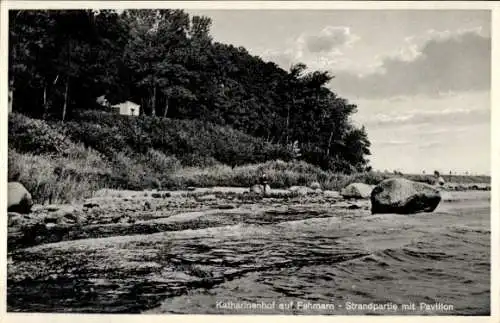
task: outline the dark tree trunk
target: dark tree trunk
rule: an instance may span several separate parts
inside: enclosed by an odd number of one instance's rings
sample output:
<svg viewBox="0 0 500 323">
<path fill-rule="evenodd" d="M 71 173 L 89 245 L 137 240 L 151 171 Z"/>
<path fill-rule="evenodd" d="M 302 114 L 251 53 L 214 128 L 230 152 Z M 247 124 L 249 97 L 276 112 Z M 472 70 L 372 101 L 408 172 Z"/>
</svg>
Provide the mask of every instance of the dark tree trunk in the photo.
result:
<svg viewBox="0 0 500 323">
<path fill-rule="evenodd" d="M 65 88 L 64 101 L 62 115 L 62 121 L 64 122 L 66 117 L 68 102 L 68 96 L 69 88 L 70 76 L 69 76 L 71 65 L 71 41 L 72 40 L 68 39 L 67 48 L 67 73 L 66 84 Z"/>
<path fill-rule="evenodd" d="M 64 101 L 62 116 L 62 121 L 64 122 L 66 117 L 67 109 L 68 98 L 69 86 L 69 77 L 68 77 L 65 88 Z"/>
<path fill-rule="evenodd" d="M 333 136 L 333 129 L 330 133 L 330 134 L 328 142 L 327 151 L 326 156 L 329 157 L 330 155 L 330 149 Z"/>
<path fill-rule="evenodd" d="M 8 100 L 8 111 L 10 114 L 13 110 L 14 92 L 15 92 L 14 83 L 14 77 L 9 81 L 9 85 Z"/>
<path fill-rule="evenodd" d="M 288 106 L 287 109 L 286 127 L 286 138 L 285 145 L 288 145 L 289 137 L 289 126 L 290 110 L 290 106 Z"/>
<path fill-rule="evenodd" d="M 48 114 L 47 94 L 47 84 L 48 83 L 44 82 L 43 99 L 43 119 L 47 119 L 46 118 Z"/>
<path fill-rule="evenodd" d="M 152 116 L 156 116 L 156 87 L 155 85 L 153 89 L 152 104 Z"/>
<path fill-rule="evenodd" d="M 11 113 L 12 111 L 14 95 L 14 93 L 13 89 L 9 89 L 8 98 L 8 112 Z"/>
<path fill-rule="evenodd" d="M 169 101 L 168 97 L 166 97 L 165 102 L 164 118 L 165 117 L 167 117 L 169 106 Z"/>
</svg>

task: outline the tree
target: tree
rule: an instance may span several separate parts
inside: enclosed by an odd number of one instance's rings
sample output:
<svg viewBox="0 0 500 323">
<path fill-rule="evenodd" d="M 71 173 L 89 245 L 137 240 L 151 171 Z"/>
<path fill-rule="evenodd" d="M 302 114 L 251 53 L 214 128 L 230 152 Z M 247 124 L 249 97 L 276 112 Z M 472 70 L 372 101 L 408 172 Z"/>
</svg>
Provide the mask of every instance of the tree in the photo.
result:
<svg viewBox="0 0 500 323">
<path fill-rule="evenodd" d="M 131 100 L 141 104 L 143 113 L 154 116 L 182 119 L 197 119 L 225 125 L 282 146 L 284 150 L 301 150 L 297 158 L 325 168 L 344 172 L 361 171 L 367 168 L 370 144 L 365 128 L 353 125 L 350 118 L 357 110 L 357 106 L 339 96 L 327 86 L 333 76 L 327 72 L 310 70 L 305 64 L 297 63 L 287 72 L 272 62 L 264 62 L 260 57 L 252 55 L 244 48 L 213 41 L 210 31 L 212 21 L 206 17 L 189 15 L 181 10 L 153 10 L 125 10 L 120 13 L 110 10 L 54 10 L 10 11 L 9 41 L 9 76 L 15 108 L 38 117 L 56 116 L 64 121 L 76 109 L 88 109 L 94 107 L 96 98 L 104 94 L 111 103 Z"/>
<path fill-rule="evenodd" d="M 9 15 L 9 82 L 12 98 L 12 105 L 17 108 L 36 107 L 38 104 L 32 104 L 39 98 L 36 94 L 28 96 L 23 94 L 43 88 L 43 106 L 47 108 L 46 102 L 47 94 L 47 81 L 50 77 L 48 74 L 47 64 L 53 57 L 55 52 L 54 43 L 54 33 L 51 32 L 54 22 L 48 11 L 32 11 L 10 10 Z M 32 110 L 27 112 L 32 112 L 40 114 L 40 111 Z M 19 90 L 19 103 L 16 95 Z"/>
<path fill-rule="evenodd" d="M 29 113 L 36 116 L 54 114 L 58 113 L 63 120 L 65 119 L 69 106 L 84 98 L 88 98 L 89 80 L 99 79 L 99 74 L 94 62 L 96 43 L 101 42 L 105 39 L 98 34 L 100 24 L 107 12 L 101 13 L 97 22 L 96 12 L 88 10 L 27 10 L 25 11 L 10 11 L 11 16 L 9 28 L 11 40 L 10 51 L 9 78 L 14 88 L 19 88 L 23 93 L 27 93 L 20 105 Z M 72 85 L 72 79 L 79 79 L 78 83 Z M 75 91 L 72 99 L 71 90 L 74 86 Z"/>
<path fill-rule="evenodd" d="M 181 10 L 126 10 L 123 14 L 124 21 L 129 25 L 130 35 L 129 41 L 125 49 L 125 63 L 133 76 L 133 87 L 137 88 L 141 101 L 145 103 L 151 115 L 158 115 L 158 102 L 163 102 L 163 115 L 167 116 L 171 102 L 181 100 L 193 100 L 196 96 L 184 86 L 189 83 L 190 72 L 181 64 L 182 57 L 186 55 L 188 34 L 190 25 L 189 16 Z"/>
</svg>

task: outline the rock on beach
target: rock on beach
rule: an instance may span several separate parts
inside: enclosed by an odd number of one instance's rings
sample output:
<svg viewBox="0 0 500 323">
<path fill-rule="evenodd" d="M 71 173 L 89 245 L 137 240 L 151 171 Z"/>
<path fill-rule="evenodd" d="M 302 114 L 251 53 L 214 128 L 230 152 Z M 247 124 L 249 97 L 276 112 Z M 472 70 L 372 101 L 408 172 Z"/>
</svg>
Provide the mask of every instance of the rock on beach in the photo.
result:
<svg viewBox="0 0 500 323">
<path fill-rule="evenodd" d="M 19 213 L 24 214 L 30 213 L 33 203 L 32 196 L 24 186 L 24 185 L 18 182 L 8 182 L 8 212 L 15 212 Z"/>
<path fill-rule="evenodd" d="M 373 186 L 367 184 L 361 183 L 352 183 L 347 186 L 341 190 L 341 195 L 345 198 L 350 198 L 367 199 L 369 198 L 373 188 Z"/>
<path fill-rule="evenodd" d="M 416 182 L 401 178 L 391 178 L 380 182 L 373 190 L 371 194 L 371 214 L 386 213 L 413 214 L 423 212 L 432 212 L 436 209 L 442 198 L 440 192 L 435 188 L 428 184 Z"/>
</svg>

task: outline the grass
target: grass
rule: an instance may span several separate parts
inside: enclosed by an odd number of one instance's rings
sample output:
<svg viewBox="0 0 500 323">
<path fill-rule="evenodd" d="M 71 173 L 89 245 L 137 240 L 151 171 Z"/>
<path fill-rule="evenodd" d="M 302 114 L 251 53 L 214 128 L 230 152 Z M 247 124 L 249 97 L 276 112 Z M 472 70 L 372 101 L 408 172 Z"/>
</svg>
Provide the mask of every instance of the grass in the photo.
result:
<svg viewBox="0 0 500 323">
<path fill-rule="evenodd" d="M 101 178 L 109 170 L 101 164 L 102 160 L 91 151 L 88 151 L 86 155 L 65 157 L 46 155 L 36 155 L 28 153 L 21 154 L 9 148 L 8 163 L 8 177 L 9 181 L 19 181 L 26 187 L 31 194 L 35 203 L 63 203 L 82 200 L 91 196 L 93 191 L 99 188 L 102 184 Z"/>
<path fill-rule="evenodd" d="M 262 173 L 266 173 L 270 185 L 274 188 L 287 188 L 291 186 L 307 186 L 314 182 L 319 182 L 323 189 L 338 190 L 351 183 L 359 181 L 370 183 L 378 183 L 383 178 L 374 173 L 367 173 L 350 175 L 328 172 L 302 161 L 286 162 L 279 160 L 257 164 L 253 164 L 238 166 L 233 168 L 226 165 L 218 165 L 210 167 L 200 168 L 183 168 L 174 173 L 170 177 L 170 181 L 169 186 L 174 187 L 195 186 L 199 187 L 220 186 L 241 186 L 246 187 L 255 184 Z"/>
<path fill-rule="evenodd" d="M 384 179 L 396 176 L 403 176 L 412 180 L 429 183 L 433 180 L 431 175 L 398 175 L 376 172 L 367 172 L 348 175 L 326 171 L 303 161 L 284 161 L 267 154 L 268 161 L 256 162 L 249 156 L 247 164 L 233 165 L 222 164 L 216 157 L 222 154 L 227 160 L 235 153 L 241 154 L 248 148 L 247 154 L 252 155 L 260 145 L 256 140 L 231 130 L 206 127 L 203 133 L 195 135 L 192 125 L 186 122 L 177 125 L 172 121 L 162 123 L 156 120 L 122 120 L 124 129 L 129 131 L 156 127 L 156 144 L 148 146 L 140 146 L 150 138 L 143 133 L 111 136 L 110 126 L 90 123 L 85 126 L 92 128 L 92 132 L 85 132 L 83 126 L 73 124 L 73 130 L 83 132 L 79 135 L 89 137 L 86 142 L 76 141 L 75 137 L 60 125 L 47 123 L 13 113 L 9 118 L 9 140 L 8 173 L 9 181 L 19 181 L 30 191 L 36 203 L 67 203 L 91 197 L 94 191 L 103 188 L 138 190 L 149 189 L 182 189 L 190 186 L 199 187 L 224 186 L 249 187 L 254 184 L 264 171 L 267 175 L 269 184 L 274 188 L 286 188 L 297 185 L 304 186 L 316 181 L 325 189 L 338 190 L 353 182 L 376 184 Z M 443 176 L 447 182 L 468 183 L 489 183 L 490 178 L 485 176 Z M 180 139 L 169 139 L 162 135 L 172 132 L 171 137 L 176 133 L 172 129 L 161 132 L 165 125 L 188 128 L 188 132 L 181 129 L 180 133 L 185 135 L 184 149 L 174 154 L 175 148 L 179 148 Z M 210 136 L 218 139 L 218 144 L 210 148 L 202 147 L 210 142 L 209 132 L 216 132 Z M 250 143 L 235 148 L 244 139 Z M 279 153 L 279 147 L 266 147 L 273 151 Z M 198 146 L 204 148 L 208 154 L 201 153 Z M 134 124 L 144 122 L 144 128 Z M 109 117 L 106 122 L 114 123 Z"/>
<path fill-rule="evenodd" d="M 491 177 L 484 175 L 441 175 L 446 182 L 449 182 L 463 184 L 488 183 L 491 183 Z M 417 181 L 429 181 L 433 176 L 429 175 L 417 174 L 405 174 L 404 176 L 409 179 Z"/>
<path fill-rule="evenodd" d="M 327 172 L 304 162 L 269 161 L 264 163 L 232 167 L 221 164 L 205 167 L 181 167 L 174 157 L 169 157 L 154 151 L 139 159 L 117 153 L 112 163 L 106 162 L 97 152 L 90 150 L 83 150 L 78 154 L 65 157 L 48 155 L 35 155 L 27 153 L 22 154 L 9 149 L 9 180 L 18 180 L 30 191 L 37 203 L 68 203 L 91 197 L 93 192 L 102 188 L 129 189 L 135 190 L 150 189 L 184 189 L 190 186 L 199 187 L 225 186 L 248 187 L 255 184 L 262 171 L 266 173 L 272 188 L 286 188 L 296 185 L 308 185 L 317 180 L 325 190 L 338 190 L 354 182 L 377 184 L 382 180 L 398 175 L 370 172 L 347 175 Z M 484 183 L 489 181 L 482 177 L 451 176 L 448 180 L 464 183 Z M 427 182 L 431 177 L 420 175 L 402 175 L 416 181 Z"/>
</svg>

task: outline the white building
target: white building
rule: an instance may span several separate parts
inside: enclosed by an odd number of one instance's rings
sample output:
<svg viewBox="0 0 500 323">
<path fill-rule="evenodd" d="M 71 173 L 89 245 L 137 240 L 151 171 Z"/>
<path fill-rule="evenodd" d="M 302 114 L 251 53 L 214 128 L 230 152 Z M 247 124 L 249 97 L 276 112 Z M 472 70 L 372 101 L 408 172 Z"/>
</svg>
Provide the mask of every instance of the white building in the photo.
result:
<svg viewBox="0 0 500 323">
<path fill-rule="evenodd" d="M 123 115 L 138 116 L 140 115 L 140 105 L 130 101 L 127 101 L 122 103 L 111 106 L 112 110 L 119 114 Z"/>
</svg>

